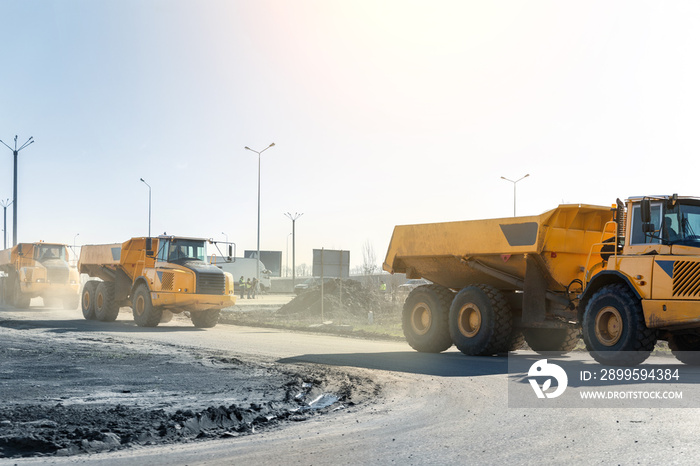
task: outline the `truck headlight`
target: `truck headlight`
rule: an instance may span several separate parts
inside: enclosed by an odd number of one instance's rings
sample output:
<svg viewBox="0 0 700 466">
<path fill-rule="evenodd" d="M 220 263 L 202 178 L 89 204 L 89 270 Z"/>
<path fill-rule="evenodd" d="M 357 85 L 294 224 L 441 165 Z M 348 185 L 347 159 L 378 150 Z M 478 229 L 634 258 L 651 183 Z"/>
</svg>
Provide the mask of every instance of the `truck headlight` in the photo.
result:
<svg viewBox="0 0 700 466">
<path fill-rule="evenodd" d="M 40 278 L 35 281 L 38 283 L 44 283 L 45 280 Z"/>
</svg>

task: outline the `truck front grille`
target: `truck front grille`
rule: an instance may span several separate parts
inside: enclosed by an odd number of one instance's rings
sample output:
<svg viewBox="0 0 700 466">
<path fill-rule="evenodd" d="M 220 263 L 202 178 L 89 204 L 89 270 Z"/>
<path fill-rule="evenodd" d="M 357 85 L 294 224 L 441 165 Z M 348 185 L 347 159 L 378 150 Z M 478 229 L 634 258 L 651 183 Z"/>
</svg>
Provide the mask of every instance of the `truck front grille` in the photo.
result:
<svg viewBox="0 0 700 466">
<path fill-rule="evenodd" d="M 700 262 L 686 261 L 676 261 L 673 268 L 673 296 L 684 297 L 697 297 L 700 293 Z"/>
<path fill-rule="evenodd" d="M 221 273 L 217 273 L 197 272 L 197 294 L 202 294 L 223 295 L 225 291 L 225 276 Z"/>
<path fill-rule="evenodd" d="M 69 272 L 68 268 L 47 268 L 47 278 L 50 283 L 60 284 L 64 284 L 68 283 L 69 277 Z"/>
<path fill-rule="evenodd" d="M 172 272 L 165 272 L 162 274 L 161 283 L 161 289 L 164 291 L 173 291 L 174 275 Z"/>
</svg>

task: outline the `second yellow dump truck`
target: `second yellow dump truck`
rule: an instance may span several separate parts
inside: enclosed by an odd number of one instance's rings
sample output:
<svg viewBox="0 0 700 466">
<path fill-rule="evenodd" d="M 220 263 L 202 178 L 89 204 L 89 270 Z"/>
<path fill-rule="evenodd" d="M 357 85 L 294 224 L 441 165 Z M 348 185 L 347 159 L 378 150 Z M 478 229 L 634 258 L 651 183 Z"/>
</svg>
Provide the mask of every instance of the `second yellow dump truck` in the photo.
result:
<svg viewBox="0 0 700 466">
<path fill-rule="evenodd" d="M 406 299 L 403 312 L 403 330 L 408 343 L 419 352 L 441 352 L 453 345 L 467 355 L 490 355 L 520 348 L 524 339 L 534 351 L 571 351 L 582 335 L 587 348 L 598 362 L 609 364 L 636 365 L 647 358 L 658 340 L 666 340 L 677 358 L 687 364 L 700 364 L 700 198 L 673 196 L 633 197 L 612 207 L 585 205 L 563 205 L 537 216 L 400 226 L 395 228 L 384 264 L 385 271 L 406 273 L 408 278 L 426 278 L 434 284 L 416 288 Z"/>
<path fill-rule="evenodd" d="M 208 239 L 167 236 L 161 236 L 157 238 L 133 238 L 123 243 L 96 245 L 86 245 L 82 247 L 78 267 L 80 272 L 95 279 L 85 282 L 81 298 L 81 308 L 85 318 L 111 322 L 117 318 L 120 307 L 131 307 L 134 320 L 138 326 L 153 327 L 172 318 L 173 313 L 188 312 L 195 327 L 206 328 L 214 327 L 218 322 L 221 309 L 235 304 L 233 277 L 219 268 L 206 263 Z"/>
<path fill-rule="evenodd" d="M 20 243 L 11 248 L 0 251 L 0 270 L 5 273 L 3 296 L 6 302 L 20 308 L 28 308 L 32 298 L 42 297 L 45 306 L 59 305 L 67 309 L 77 309 L 78 303 L 79 279 L 77 269 L 68 262 L 69 253 L 67 245 L 54 243 L 37 242 L 35 243 Z"/>
</svg>

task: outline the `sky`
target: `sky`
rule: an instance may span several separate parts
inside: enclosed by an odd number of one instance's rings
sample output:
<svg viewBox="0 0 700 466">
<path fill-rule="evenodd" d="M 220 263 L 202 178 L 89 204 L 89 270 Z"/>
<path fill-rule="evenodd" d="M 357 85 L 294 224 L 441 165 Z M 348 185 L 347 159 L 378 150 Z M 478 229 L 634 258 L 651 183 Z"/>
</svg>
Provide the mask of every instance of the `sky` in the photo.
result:
<svg viewBox="0 0 700 466">
<path fill-rule="evenodd" d="M 517 215 L 537 215 L 564 203 L 612 205 L 618 197 L 659 194 L 700 195 L 697 180 L 700 110 L 700 2 L 593 1 L 583 2 L 538 1 L 216 0 L 0 0 L 0 139 L 11 146 L 33 137 L 35 142 L 18 154 L 18 240 L 89 244 L 122 242 L 148 233 L 148 182 L 152 189 L 151 235 L 169 234 L 235 241 L 238 254 L 257 248 L 258 164 L 260 160 L 260 249 L 283 251 L 283 267 L 291 262 L 291 222 L 284 213 L 304 213 L 296 222 L 296 264 L 312 264 L 312 249 L 349 249 L 352 268 L 362 265 L 367 244 L 381 266 L 395 225 L 513 216 L 513 181 L 529 175 L 517 183 Z M 0 199 L 13 201 L 13 152 L 0 145 Z M 8 243 L 12 242 L 12 207 L 7 209 Z M 259 157 L 244 147 L 260 151 L 275 143 Z"/>
</svg>

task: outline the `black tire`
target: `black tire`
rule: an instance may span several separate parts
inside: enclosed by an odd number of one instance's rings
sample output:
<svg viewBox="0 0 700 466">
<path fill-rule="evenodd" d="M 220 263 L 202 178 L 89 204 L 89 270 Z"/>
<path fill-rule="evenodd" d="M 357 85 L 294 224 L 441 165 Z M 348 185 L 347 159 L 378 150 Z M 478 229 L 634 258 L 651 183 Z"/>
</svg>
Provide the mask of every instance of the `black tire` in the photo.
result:
<svg viewBox="0 0 700 466">
<path fill-rule="evenodd" d="M 21 293 L 21 287 L 19 279 L 15 280 L 14 295 L 14 307 L 21 309 L 25 309 L 29 308 L 30 304 L 31 298 L 26 296 Z"/>
<path fill-rule="evenodd" d="M 521 329 L 517 328 L 513 328 L 510 335 L 509 340 L 508 347 L 508 351 L 516 351 L 523 348 L 525 345 L 525 338 Z"/>
<path fill-rule="evenodd" d="M 450 310 L 449 319 L 449 329 L 452 340 L 457 348 L 466 355 L 491 355 L 508 351 L 512 342 L 511 337 L 513 331 L 511 309 L 504 295 L 497 289 L 487 285 L 474 285 L 462 289 L 453 300 Z"/>
<path fill-rule="evenodd" d="M 677 334 L 669 336 L 668 344 L 673 354 L 677 359 L 685 364 L 695 366 L 700 365 L 700 335 L 694 334 Z"/>
<path fill-rule="evenodd" d="M 95 294 L 97 286 L 100 282 L 92 280 L 85 282 L 81 295 L 81 308 L 83 316 L 87 320 L 95 320 Z"/>
<path fill-rule="evenodd" d="M 567 353 L 573 350 L 579 342 L 581 334 L 581 330 L 577 328 L 554 329 L 540 328 L 525 328 L 523 332 L 525 340 L 530 348 L 534 351 L 539 353 L 544 352 L 557 352 L 562 354 Z"/>
<path fill-rule="evenodd" d="M 648 358 L 657 340 L 657 333 L 654 329 L 650 329 L 646 326 L 640 301 L 625 284 L 611 284 L 603 287 L 595 293 L 587 303 L 583 319 L 583 335 L 586 346 L 595 360 L 602 364 L 631 366 L 639 364 Z"/>
<path fill-rule="evenodd" d="M 450 337 L 448 320 L 450 304 L 454 296 L 453 291 L 438 285 L 430 284 L 420 286 L 411 291 L 404 304 L 402 316 L 402 322 L 403 332 L 408 343 L 412 348 L 420 352 L 437 353 L 444 351 L 452 346 L 452 341 Z"/>
<path fill-rule="evenodd" d="M 114 283 L 112 282 L 102 281 L 97 287 L 95 294 L 95 306 L 94 310 L 96 319 L 103 322 L 111 322 L 115 321 L 119 313 L 119 307 L 116 303 L 114 297 Z"/>
<path fill-rule="evenodd" d="M 205 311 L 191 312 L 190 315 L 191 319 L 195 327 L 200 328 L 212 328 L 216 326 L 218 322 L 220 315 L 220 309 L 210 309 Z"/>
<path fill-rule="evenodd" d="M 137 286 L 137 287 L 132 297 L 132 310 L 135 323 L 141 327 L 156 327 L 160 322 L 162 315 L 162 309 L 154 307 L 151 300 L 150 292 L 144 283 Z"/>
</svg>

